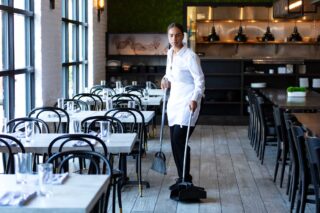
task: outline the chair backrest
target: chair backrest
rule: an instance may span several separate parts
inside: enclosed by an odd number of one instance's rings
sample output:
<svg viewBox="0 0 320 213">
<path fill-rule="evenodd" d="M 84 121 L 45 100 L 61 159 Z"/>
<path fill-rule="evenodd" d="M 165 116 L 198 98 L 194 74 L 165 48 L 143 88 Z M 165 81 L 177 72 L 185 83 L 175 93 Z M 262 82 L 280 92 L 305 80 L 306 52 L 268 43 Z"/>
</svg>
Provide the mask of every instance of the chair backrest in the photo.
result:
<svg viewBox="0 0 320 213">
<path fill-rule="evenodd" d="M 98 136 L 98 134 L 100 131 L 100 121 L 109 121 L 111 125 L 111 129 L 112 133 L 123 133 L 124 131 L 124 127 L 121 121 L 118 119 L 114 117 L 106 116 L 90 116 L 92 117 L 88 117 L 81 121 L 81 127 L 84 133 L 96 132 Z"/>
<path fill-rule="evenodd" d="M 112 176 L 112 170 L 109 162 L 106 156 L 97 152 L 85 150 L 68 150 L 70 151 L 65 151 L 57 153 L 51 156 L 47 161 L 47 163 L 51 163 L 55 166 L 53 166 L 54 170 L 55 173 L 72 172 L 69 167 L 69 163 L 75 159 L 79 159 L 79 162 L 83 162 L 85 161 L 89 163 L 89 169 L 84 171 L 84 169 L 79 170 L 77 171 L 81 174 L 106 174 Z"/>
<path fill-rule="evenodd" d="M 25 153 L 25 149 L 22 143 L 16 138 L 10 135 L 2 134 L 0 134 L 0 146 L 5 150 L 0 152 L 8 154 L 7 155 L 7 157 L 4 157 L 3 160 L 3 172 L 6 174 L 14 174 L 14 153 L 20 152 Z"/>
<path fill-rule="evenodd" d="M 147 134 L 145 122 L 145 119 L 141 111 L 131 108 L 116 108 L 111 110 L 110 110 L 104 115 L 117 118 L 121 121 L 121 117 L 123 116 L 127 117 L 132 116 L 133 120 L 132 123 L 126 123 L 122 122 L 124 124 L 125 128 L 125 132 L 133 132 L 137 133 L 138 137 L 138 141 L 140 144 L 139 146 L 141 149 L 143 144 L 144 146 L 147 139 Z"/>
<path fill-rule="evenodd" d="M 112 97 L 112 98 L 114 105 L 118 102 L 125 101 L 127 101 L 132 100 L 136 102 L 136 106 L 140 109 L 142 109 L 142 102 L 140 98 L 138 98 L 140 97 L 134 94 L 123 93 L 121 94 L 117 94 Z"/>
<path fill-rule="evenodd" d="M 40 118 L 41 119 L 45 121 L 47 117 L 48 118 L 53 118 L 57 119 L 57 120 L 53 122 L 54 129 L 53 130 L 53 131 L 50 130 L 51 133 L 67 133 L 69 132 L 69 128 L 70 118 L 68 112 L 63 109 L 56 107 L 44 106 L 46 107 L 41 107 L 35 108 L 29 113 L 28 117 Z M 65 118 L 65 122 L 61 121 Z M 63 126 L 62 124 L 64 123 L 65 125 Z"/>
<path fill-rule="evenodd" d="M 93 135 L 87 134 L 65 134 L 67 135 L 62 135 L 57 137 L 51 141 L 48 147 L 48 154 L 50 157 L 53 153 L 53 147 L 57 144 L 59 144 L 58 151 L 58 152 L 62 152 L 66 145 L 68 144 L 74 147 L 74 149 L 78 149 L 79 147 L 82 149 L 86 149 L 92 151 L 96 151 L 96 147 L 100 145 L 103 151 L 102 152 L 106 157 L 108 153 L 105 143 L 105 142 L 98 137 Z M 70 150 L 70 147 L 67 149 Z"/>
<path fill-rule="evenodd" d="M 317 156 L 316 149 L 320 149 L 320 138 L 314 137 L 307 137 L 305 141 L 306 149 L 306 153 L 307 159 L 309 166 L 311 174 L 312 181 L 314 185 L 314 187 L 318 187 L 319 189 L 319 170 L 317 164 L 318 164 L 317 159 L 318 161 Z"/>
<path fill-rule="evenodd" d="M 294 137 L 293 136 L 294 143 L 296 147 L 299 165 L 299 176 L 302 178 L 308 175 L 307 163 L 306 154 L 306 149 L 305 144 L 304 133 L 303 129 L 299 126 L 297 126 L 293 125 L 292 127 L 291 125 L 291 130 Z"/>
<path fill-rule="evenodd" d="M 13 133 L 19 131 L 25 132 L 24 131 L 25 125 L 25 122 L 34 122 L 35 129 L 36 133 L 50 133 L 49 127 L 47 123 L 44 121 L 38 118 L 28 117 L 20 117 L 22 118 L 17 118 L 10 120 L 7 124 L 7 129 L 9 133 Z"/>
<path fill-rule="evenodd" d="M 90 89 L 90 93 L 94 94 L 98 94 L 99 95 L 102 91 L 102 90 L 106 88 L 111 90 L 115 93 L 113 89 L 109 86 L 105 85 L 95 85 Z"/>
<path fill-rule="evenodd" d="M 143 96 L 143 88 L 141 86 L 137 86 L 129 85 L 130 86 L 126 86 L 124 89 L 126 93 L 140 95 L 138 96 Z"/>
<path fill-rule="evenodd" d="M 92 107 L 89 107 L 93 110 L 101 110 L 103 105 L 103 101 L 101 97 L 99 95 L 88 93 L 81 93 L 76 95 L 72 98 L 75 100 L 81 100 L 85 102 Z"/>
<path fill-rule="evenodd" d="M 64 105 L 63 109 L 66 110 L 67 110 L 67 102 L 73 102 L 74 104 L 74 110 L 81 111 L 88 111 L 89 109 L 89 105 L 85 102 L 80 100 L 68 99 L 63 99 L 64 101 Z M 54 105 L 54 107 L 57 107 L 57 101 Z"/>
<path fill-rule="evenodd" d="M 296 125 L 296 126 L 300 126 L 300 125 L 294 116 L 288 113 L 284 113 L 284 117 L 285 127 L 286 130 L 289 147 L 291 160 L 296 166 L 297 169 L 298 167 L 298 155 L 294 141 L 293 135 L 291 130 L 291 126 Z"/>
</svg>

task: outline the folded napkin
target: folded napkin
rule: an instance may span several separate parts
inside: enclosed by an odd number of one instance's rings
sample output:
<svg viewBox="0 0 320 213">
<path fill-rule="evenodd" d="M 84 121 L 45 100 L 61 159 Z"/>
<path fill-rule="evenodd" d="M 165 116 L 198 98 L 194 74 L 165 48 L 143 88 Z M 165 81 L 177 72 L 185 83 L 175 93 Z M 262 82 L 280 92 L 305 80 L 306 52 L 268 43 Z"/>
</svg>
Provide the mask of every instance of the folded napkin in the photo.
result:
<svg viewBox="0 0 320 213">
<path fill-rule="evenodd" d="M 0 206 L 14 206 L 23 205 L 30 200 L 36 196 L 36 191 L 23 191 L 25 192 L 19 191 L 7 191 L 7 192 L 0 194 Z"/>
<path fill-rule="evenodd" d="M 120 112 L 116 114 L 115 117 L 118 118 L 128 118 L 130 115 L 130 113 L 126 112 Z"/>
<path fill-rule="evenodd" d="M 74 148 L 75 147 L 84 146 L 89 146 L 88 143 L 87 143 L 83 141 L 76 141 L 74 142 L 73 143 Z M 89 140 L 92 145 L 95 145 L 96 144 L 96 140 L 92 139 L 90 140 Z"/>
<path fill-rule="evenodd" d="M 51 182 L 51 184 L 56 185 L 58 185 L 63 184 L 63 183 L 67 178 L 69 174 L 68 173 L 68 172 L 64 173 L 58 174 L 53 174 Z"/>
<path fill-rule="evenodd" d="M 21 131 L 17 131 L 17 132 L 12 133 L 13 136 L 17 138 L 25 138 L 25 132 Z"/>
<path fill-rule="evenodd" d="M 55 113 L 49 113 L 48 116 L 50 118 L 58 118 L 58 115 Z M 67 115 L 60 113 L 59 112 L 60 116 L 60 117 L 64 117 Z"/>
</svg>

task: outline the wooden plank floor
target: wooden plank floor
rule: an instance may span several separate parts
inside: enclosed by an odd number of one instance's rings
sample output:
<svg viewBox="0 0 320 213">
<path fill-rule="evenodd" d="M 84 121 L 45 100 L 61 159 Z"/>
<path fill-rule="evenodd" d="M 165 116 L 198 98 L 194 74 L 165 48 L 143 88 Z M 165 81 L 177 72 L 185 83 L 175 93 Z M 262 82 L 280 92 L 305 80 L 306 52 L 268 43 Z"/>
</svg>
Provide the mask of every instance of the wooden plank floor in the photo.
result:
<svg viewBox="0 0 320 213">
<path fill-rule="evenodd" d="M 208 198 L 198 203 L 189 204 L 174 201 L 169 198 L 170 192 L 168 188 L 171 184 L 175 182 L 176 172 L 168 136 L 168 128 L 165 129 L 164 144 L 164 150 L 167 160 L 167 175 L 162 175 L 150 170 L 154 155 L 159 150 L 159 141 L 155 139 L 150 139 L 147 155 L 142 161 L 143 169 L 143 179 L 149 181 L 151 187 L 143 190 L 143 197 L 138 196 L 138 187 L 125 187 L 122 192 L 123 212 L 150 212 L 183 213 L 188 212 L 193 213 L 202 212 L 248 212 L 257 213 L 263 212 L 278 213 L 289 212 L 289 206 L 288 197 L 285 193 L 285 187 L 279 189 L 279 180 L 276 184 L 272 181 L 275 159 L 276 147 L 267 147 L 266 151 L 265 164 L 262 165 L 256 156 L 255 152 L 250 145 L 247 135 L 247 126 L 197 126 L 190 140 L 190 145 L 192 150 L 191 171 L 195 185 L 201 186 L 206 188 Z M 135 179 L 135 175 L 134 160 L 128 159 L 128 174 L 131 179 Z M 314 207 L 307 205 L 306 212 L 315 212 Z M 286 186 L 286 179 L 283 185 Z"/>
</svg>

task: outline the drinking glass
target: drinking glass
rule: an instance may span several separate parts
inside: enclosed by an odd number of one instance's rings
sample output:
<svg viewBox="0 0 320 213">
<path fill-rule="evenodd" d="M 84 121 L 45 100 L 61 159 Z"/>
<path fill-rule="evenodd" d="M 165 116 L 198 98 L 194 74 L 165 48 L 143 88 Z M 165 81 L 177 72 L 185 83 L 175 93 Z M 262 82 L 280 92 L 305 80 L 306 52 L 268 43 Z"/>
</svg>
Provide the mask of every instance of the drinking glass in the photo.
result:
<svg viewBox="0 0 320 213">
<path fill-rule="evenodd" d="M 146 89 L 149 90 L 152 88 L 151 83 L 151 81 L 147 81 L 146 84 Z"/>
<path fill-rule="evenodd" d="M 133 99 L 132 101 L 128 101 L 128 108 L 135 108 L 135 102 Z"/>
<path fill-rule="evenodd" d="M 113 109 L 113 100 L 111 99 L 107 99 L 106 102 L 106 111 L 108 111 L 112 109 Z"/>
<path fill-rule="evenodd" d="M 75 119 L 73 119 L 72 122 L 72 126 L 71 131 L 73 131 L 73 133 L 81 133 L 81 129 L 80 126 L 81 124 L 79 120 Z"/>
<path fill-rule="evenodd" d="M 116 93 L 118 94 L 122 93 L 122 85 L 121 81 L 116 81 Z"/>
<path fill-rule="evenodd" d="M 57 107 L 63 109 L 64 109 L 64 98 L 58 98 L 57 101 Z"/>
<path fill-rule="evenodd" d="M 132 86 L 137 86 L 137 81 L 132 81 Z"/>
<path fill-rule="evenodd" d="M 109 141 L 111 133 L 110 122 L 108 121 L 100 121 L 100 135 L 101 139 L 108 141 Z"/>
<path fill-rule="evenodd" d="M 2 125 L 2 133 L 7 133 L 8 131 L 7 126 L 8 120 L 5 116 L 2 121 L 3 122 Z"/>
<path fill-rule="evenodd" d="M 147 100 L 149 99 L 149 91 L 146 89 L 144 89 L 143 92 L 144 99 Z"/>
<path fill-rule="evenodd" d="M 105 86 L 106 85 L 106 81 L 105 80 L 101 80 L 100 84 L 101 86 Z"/>
<path fill-rule="evenodd" d="M 30 174 L 32 174 L 32 153 L 18 153 L 14 154 L 14 159 L 16 183 L 19 184 L 27 184 L 27 176 Z"/>
<path fill-rule="evenodd" d="M 109 97 L 109 92 L 107 88 L 103 88 L 102 92 L 103 96 L 102 98 L 103 100 L 107 100 Z"/>
<path fill-rule="evenodd" d="M 34 135 L 34 121 L 26 121 L 25 124 L 25 137 L 27 142 L 30 142 L 32 139 Z"/>
<path fill-rule="evenodd" d="M 67 104 L 67 111 L 68 113 L 72 113 L 74 109 L 74 102 L 72 101 L 68 101 Z"/>
<path fill-rule="evenodd" d="M 50 186 L 52 181 L 53 171 L 53 165 L 50 163 L 42 163 L 44 164 L 39 164 L 37 165 L 38 171 L 39 189 L 39 193 L 41 196 L 45 196 L 47 197 L 51 195 L 52 193 L 51 189 L 50 191 Z"/>
</svg>

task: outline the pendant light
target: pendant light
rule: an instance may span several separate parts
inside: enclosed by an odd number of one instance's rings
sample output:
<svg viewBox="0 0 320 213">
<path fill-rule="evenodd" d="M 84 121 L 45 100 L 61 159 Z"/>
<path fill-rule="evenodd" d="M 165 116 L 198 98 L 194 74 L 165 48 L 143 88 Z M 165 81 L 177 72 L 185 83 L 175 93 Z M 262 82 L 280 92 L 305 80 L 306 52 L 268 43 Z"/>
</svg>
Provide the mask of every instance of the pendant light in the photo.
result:
<svg viewBox="0 0 320 213">
<path fill-rule="evenodd" d="M 209 42 L 215 42 L 220 40 L 220 38 L 218 34 L 216 32 L 214 22 L 213 25 L 211 29 L 211 33 L 208 37 Z"/>
<path fill-rule="evenodd" d="M 247 36 L 243 33 L 243 29 L 241 24 L 241 20 L 240 23 L 240 24 L 237 35 L 234 37 L 234 40 L 238 42 L 246 42 L 247 40 Z"/>
<path fill-rule="evenodd" d="M 274 36 L 271 32 L 270 27 L 270 11 L 269 13 L 270 9 L 269 11 L 270 8 L 268 8 L 268 17 L 269 15 L 268 19 L 268 23 L 265 34 L 264 35 L 262 38 L 262 41 L 266 42 L 270 41 L 274 41 L 275 40 Z"/>
<path fill-rule="evenodd" d="M 294 28 L 293 32 L 288 39 L 288 41 L 297 42 L 302 41 L 302 38 L 299 32 L 298 31 L 298 27 L 297 29 L 296 22 Z"/>
</svg>

